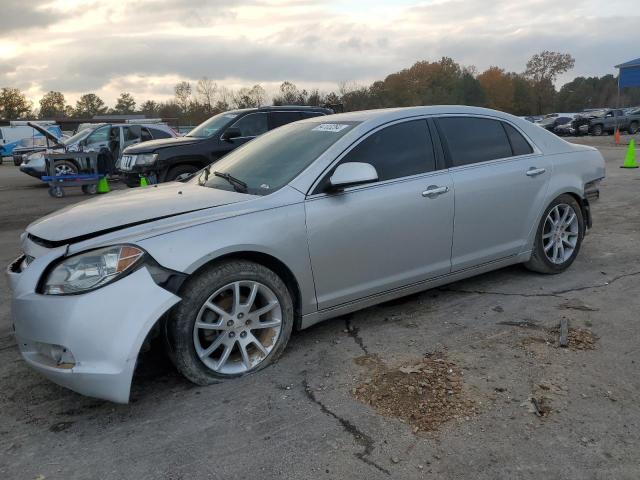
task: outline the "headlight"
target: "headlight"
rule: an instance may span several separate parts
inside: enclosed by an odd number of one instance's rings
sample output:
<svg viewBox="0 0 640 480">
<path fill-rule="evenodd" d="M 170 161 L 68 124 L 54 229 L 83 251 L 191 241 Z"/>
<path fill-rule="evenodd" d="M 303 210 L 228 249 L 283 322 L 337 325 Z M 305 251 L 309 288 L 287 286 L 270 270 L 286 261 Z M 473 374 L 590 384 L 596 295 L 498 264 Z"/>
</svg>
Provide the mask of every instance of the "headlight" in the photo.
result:
<svg viewBox="0 0 640 480">
<path fill-rule="evenodd" d="M 62 295 L 80 293 L 103 286 L 115 280 L 128 271 L 143 257 L 144 251 L 136 247 L 127 245 L 119 245 L 81 253 L 65 259 L 54 267 L 49 273 L 43 286 L 43 293 L 51 295 Z"/>
<path fill-rule="evenodd" d="M 156 154 L 138 154 L 136 157 L 135 161 L 135 165 L 149 165 L 154 163 L 157 159 L 158 155 Z"/>
<path fill-rule="evenodd" d="M 44 156 L 44 152 L 34 152 L 26 157 L 26 163 L 33 160 L 39 160 L 43 158 Z"/>
</svg>

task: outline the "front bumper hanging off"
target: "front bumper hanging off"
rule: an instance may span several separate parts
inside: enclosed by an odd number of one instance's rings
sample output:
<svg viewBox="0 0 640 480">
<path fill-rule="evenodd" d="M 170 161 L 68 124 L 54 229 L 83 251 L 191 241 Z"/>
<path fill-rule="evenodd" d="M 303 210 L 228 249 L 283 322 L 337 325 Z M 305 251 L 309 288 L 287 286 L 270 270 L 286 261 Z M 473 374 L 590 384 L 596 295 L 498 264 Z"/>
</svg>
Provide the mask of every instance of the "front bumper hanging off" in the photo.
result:
<svg viewBox="0 0 640 480">
<path fill-rule="evenodd" d="M 23 272 L 19 272 L 14 266 L 10 266 L 8 273 L 14 293 L 12 303 L 12 317 L 17 342 L 22 355 L 27 363 L 51 381 L 82 394 L 121 403 L 129 402 L 130 387 L 138 354 L 148 333 L 154 325 L 181 298 L 156 284 L 146 266 L 104 287 L 84 294 L 61 296 L 38 294 L 36 287 L 45 262 L 39 257 Z"/>
</svg>

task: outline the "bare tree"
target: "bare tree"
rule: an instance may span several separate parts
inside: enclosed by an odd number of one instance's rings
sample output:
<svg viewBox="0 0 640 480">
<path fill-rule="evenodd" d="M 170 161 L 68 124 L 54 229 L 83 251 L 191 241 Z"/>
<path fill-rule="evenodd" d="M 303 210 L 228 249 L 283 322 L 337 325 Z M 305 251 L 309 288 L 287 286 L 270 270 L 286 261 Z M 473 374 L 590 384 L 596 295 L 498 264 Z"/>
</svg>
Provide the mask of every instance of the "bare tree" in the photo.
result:
<svg viewBox="0 0 640 480">
<path fill-rule="evenodd" d="M 190 83 L 186 81 L 182 81 L 175 85 L 174 89 L 176 102 L 182 111 L 185 115 L 188 111 L 191 98 L 192 91 Z"/>
<path fill-rule="evenodd" d="M 214 109 L 218 87 L 216 83 L 210 79 L 206 77 L 202 77 L 196 84 L 196 93 L 200 102 L 204 107 L 210 115 Z"/>
</svg>

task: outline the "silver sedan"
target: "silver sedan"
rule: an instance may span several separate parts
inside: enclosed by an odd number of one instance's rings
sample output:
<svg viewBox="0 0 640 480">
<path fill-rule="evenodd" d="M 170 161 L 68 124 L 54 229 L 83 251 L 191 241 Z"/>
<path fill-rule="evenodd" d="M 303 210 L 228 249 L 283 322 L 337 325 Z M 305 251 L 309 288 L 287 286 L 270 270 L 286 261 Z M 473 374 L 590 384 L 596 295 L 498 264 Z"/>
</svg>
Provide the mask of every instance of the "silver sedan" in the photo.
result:
<svg viewBox="0 0 640 480">
<path fill-rule="evenodd" d="M 587 229 L 591 226 L 590 202 L 598 197 L 598 183 L 605 175 L 603 158 L 595 149 L 571 144 L 525 120 L 493 110 L 456 106 L 438 106 L 357 112 L 287 124 L 245 145 L 184 182 L 115 192 L 58 211 L 31 224 L 21 238 L 24 252 L 8 269 L 13 291 L 12 312 L 16 338 L 25 361 L 51 380 L 83 394 L 127 403 L 136 360 L 142 347 L 153 335 L 164 335 L 178 371 L 196 384 L 208 384 L 254 372 L 274 362 L 282 353 L 293 329 L 303 329 L 320 321 L 375 304 L 516 263 L 543 274 L 561 273 L 575 260 Z"/>
</svg>

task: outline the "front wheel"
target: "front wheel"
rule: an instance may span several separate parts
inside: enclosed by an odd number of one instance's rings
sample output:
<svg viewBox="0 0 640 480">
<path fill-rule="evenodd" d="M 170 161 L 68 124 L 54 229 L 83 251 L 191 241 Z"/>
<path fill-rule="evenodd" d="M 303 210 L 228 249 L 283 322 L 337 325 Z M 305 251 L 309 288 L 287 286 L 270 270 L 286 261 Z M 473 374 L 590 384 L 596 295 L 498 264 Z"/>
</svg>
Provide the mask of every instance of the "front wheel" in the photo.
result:
<svg viewBox="0 0 640 480">
<path fill-rule="evenodd" d="M 524 265 L 529 269 L 540 273 L 551 274 L 561 273 L 573 263 L 579 251 L 584 235 L 585 226 L 581 208 L 575 198 L 567 194 L 563 194 L 558 197 L 547 207 L 537 228 L 531 259 Z"/>
<path fill-rule="evenodd" d="M 166 176 L 166 182 L 175 181 L 179 181 L 183 180 L 187 178 L 194 173 L 198 171 L 198 168 L 192 165 L 179 165 L 174 167 L 169 170 Z"/>
<path fill-rule="evenodd" d="M 603 126 L 598 124 L 592 127 L 592 134 L 595 136 L 600 136 L 603 134 L 604 130 L 603 131 Z"/>
<path fill-rule="evenodd" d="M 206 385 L 255 372 L 276 361 L 286 346 L 292 330 L 294 318 L 291 296 L 285 284 L 275 273 L 263 266 L 252 262 L 238 260 L 225 262 L 207 269 L 185 283 L 182 302 L 173 311 L 169 320 L 167 332 L 172 358 L 178 370 L 189 380 L 200 385 Z"/>
</svg>

